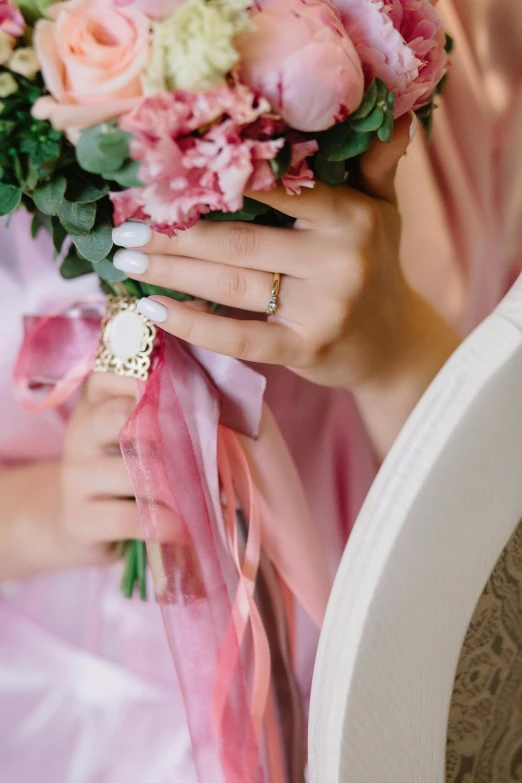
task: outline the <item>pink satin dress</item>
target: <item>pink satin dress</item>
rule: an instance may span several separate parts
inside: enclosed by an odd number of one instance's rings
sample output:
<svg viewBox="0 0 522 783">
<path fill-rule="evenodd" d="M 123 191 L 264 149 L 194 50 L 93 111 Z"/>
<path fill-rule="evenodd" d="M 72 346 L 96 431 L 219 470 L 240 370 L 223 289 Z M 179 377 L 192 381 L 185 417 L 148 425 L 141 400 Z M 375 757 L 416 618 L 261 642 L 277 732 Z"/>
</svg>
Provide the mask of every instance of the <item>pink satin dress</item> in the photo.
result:
<svg viewBox="0 0 522 783">
<path fill-rule="evenodd" d="M 120 567 L 46 575 L 0 588 L 0 779 L 15 783 L 87 783 L 192 783 L 196 780 L 183 704 L 156 603 L 126 602 L 119 594 Z M 437 113 L 435 140 L 428 151 L 420 134 L 401 166 L 400 191 L 405 223 L 403 258 L 409 280 L 464 332 L 481 320 L 496 304 L 522 266 L 522 158 L 517 151 L 522 132 L 522 18 L 516 0 L 441 0 L 439 7 L 457 43 L 454 64 L 445 99 Z M 269 367 L 267 399 L 292 450 L 318 524 L 332 571 L 336 568 L 355 517 L 377 468 L 350 394 L 314 387 L 286 371 Z M 96 281 L 60 282 L 47 239 L 30 242 L 27 217 L 20 215 L 0 238 L 0 289 L 2 336 L 0 347 L 0 465 L 57 457 L 65 425 L 58 413 L 24 414 L 13 397 L 10 378 L 22 331 L 22 314 L 47 312 L 55 305 L 96 291 Z M 298 621 L 298 676 L 305 698 L 309 693 L 318 634 L 303 612 Z"/>
</svg>

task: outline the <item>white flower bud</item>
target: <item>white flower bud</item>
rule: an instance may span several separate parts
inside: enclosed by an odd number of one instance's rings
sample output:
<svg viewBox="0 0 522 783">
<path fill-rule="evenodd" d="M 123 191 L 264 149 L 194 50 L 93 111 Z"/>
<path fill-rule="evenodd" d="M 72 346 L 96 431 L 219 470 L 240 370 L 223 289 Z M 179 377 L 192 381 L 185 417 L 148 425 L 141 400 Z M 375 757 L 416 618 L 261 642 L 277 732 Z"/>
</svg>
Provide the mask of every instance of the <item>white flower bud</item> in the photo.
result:
<svg viewBox="0 0 522 783">
<path fill-rule="evenodd" d="M 16 40 L 14 37 L 0 30 L 0 65 L 5 65 L 9 60 L 11 58 Z"/>
<path fill-rule="evenodd" d="M 2 72 L 4 73 L 0 73 L 0 98 L 6 98 L 18 91 L 19 85 L 11 74 L 7 72 Z"/>
<path fill-rule="evenodd" d="M 40 71 L 40 64 L 38 58 L 34 49 L 30 47 L 16 49 L 8 63 L 10 70 L 27 78 L 32 78 Z"/>
</svg>

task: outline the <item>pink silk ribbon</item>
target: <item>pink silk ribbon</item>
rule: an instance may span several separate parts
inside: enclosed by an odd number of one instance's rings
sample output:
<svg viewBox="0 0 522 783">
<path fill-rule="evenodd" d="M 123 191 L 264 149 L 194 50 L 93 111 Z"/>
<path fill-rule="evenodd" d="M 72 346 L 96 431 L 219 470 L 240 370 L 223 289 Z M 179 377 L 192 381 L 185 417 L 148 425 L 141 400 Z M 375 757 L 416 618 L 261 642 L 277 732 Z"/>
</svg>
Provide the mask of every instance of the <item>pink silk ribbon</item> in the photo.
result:
<svg viewBox="0 0 522 783">
<path fill-rule="evenodd" d="M 261 550 L 265 550 L 281 580 L 319 626 L 323 619 L 331 583 L 319 536 L 307 506 L 304 491 L 285 442 L 264 400 L 265 377 L 238 361 L 189 346 L 167 335 L 163 338 L 147 383 L 138 385 L 138 404 L 121 433 L 122 452 L 132 479 L 149 553 L 149 560 L 187 710 L 195 762 L 201 783 L 266 783 L 267 765 L 271 782 L 282 783 L 286 780 L 270 685 L 270 654 L 264 626 L 254 597 Z M 26 319 L 26 334 L 15 369 L 14 384 L 23 405 L 33 411 L 62 405 L 76 392 L 91 371 L 99 339 L 100 317 L 60 315 Z M 236 497 L 248 520 L 245 532 L 237 526 Z M 39 396 L 43 387 L 51 390 L 43 399 Z"/>
</svg>

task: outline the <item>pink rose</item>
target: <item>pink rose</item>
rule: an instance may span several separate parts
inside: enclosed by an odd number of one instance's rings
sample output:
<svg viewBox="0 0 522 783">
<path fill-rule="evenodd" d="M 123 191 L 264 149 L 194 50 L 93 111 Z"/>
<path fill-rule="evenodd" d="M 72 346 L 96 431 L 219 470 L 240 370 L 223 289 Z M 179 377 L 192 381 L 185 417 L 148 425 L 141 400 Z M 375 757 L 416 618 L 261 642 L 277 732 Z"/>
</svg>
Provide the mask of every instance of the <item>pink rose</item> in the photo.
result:
<svg viewBox="0 0 522 783">
<path fill-rule="evenodd" d="M 292 128 L 303 131 L 322 131 L 344 119 L 359 107 L 363 94 L 364 82 L 361 64 L 353 45 L 343 27 L 338 14 L 328 0 L 260 0 L 255 4 L 260 10 L 252 14 L 252 21 L 256 29 L 237 36 L 235 44 L 241 55 L 240 68 L 240 79 L 253 89 L 261 93 Z"/>
<path fill-rule="evenodd" d="M 33 108 L 33 115 L 40 119 L 49 119 L 57 129 L 81 129 L 118 116 L 133 107 L 142 95 L 141 76 L 148 62 L 150 21 L 142 12 L 133 8 L 118 7 L 110 0 L 68 0 L 48 8 L 49 20 L 40 20 L 35 27 L 34 46 L 41 64 L 44 81 L 52 97 L 41 98 Z"/>
<path fill-rule="evenodd" d="M 226 87 L 203 93 L 174 92 L 162 93 L 144 100 L 138 108 L 121 119 L 118 127 L 134 135 L 131 145 L 131 157 L 141 162 L 139 177 L 145 186 L 111 194 L 116 226 L 128 219 L 151 221 L 157 230 L 172 234 L 175 229 L 186 228 L 210 211 L 237 211 L 242 207 L 245 189 L 268 190 L 274 186 L 275 180 L 269 164 L 284 143 L 284 139 L 266 140 L 263 123 L 255 123 L 269 107 L 265 101 L 256 102 L 254 94 L 245 86 L 241 85 L 234 89 Z M 195 135 L 193 131 L 208 126 L 203 135 Z M 253 131 L 257 126 L 259 139 Z"/>
<path fill-rule="evenodd" d="M 445 37 L 441 21 L 429 0 L 332 0 L 340 12 L 346 29 L 355 45 L 363 65 L 367 86 L 375 76 L 381 78 L 396 95 L 396 118 L 402 115 L 410 109 L 418 109 L 429 102 L 435 88 L 447 70 L 447 56 L 444 49 Z"/>
<path fill-rule="evenodd" d="M 0 0 L 0 31 L 14 37 L 20 37 L 25 32 L 25 21 L 23 16 L 17 6 L 10 0 Z"/>
<path fill-rule="evenodd" d="M 121 7 L 133 7 L 153 19 L 161 19 L 166 18 L 172 14 L 185 0 L 114 0 L 116 6 Z"/>
</svg>

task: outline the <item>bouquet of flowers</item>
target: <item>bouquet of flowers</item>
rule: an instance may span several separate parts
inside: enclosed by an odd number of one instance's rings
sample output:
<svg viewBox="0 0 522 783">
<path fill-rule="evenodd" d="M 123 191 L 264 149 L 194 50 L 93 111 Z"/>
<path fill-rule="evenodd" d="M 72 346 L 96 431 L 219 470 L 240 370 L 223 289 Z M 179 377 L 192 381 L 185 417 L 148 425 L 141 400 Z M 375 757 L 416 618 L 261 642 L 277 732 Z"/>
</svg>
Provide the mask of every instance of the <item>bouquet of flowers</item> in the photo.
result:
<svg viewBox="0 0 522 783">
<path fill-rule="evenodd" d="M 95 273 L 109 299 L 100 346 L 94 332 L 96 367 L 148 380 L 122 442 L 146 530 L 159 600 L 173 609 L 182 593 L 191 607 L 208 603 L 208 627 L 225 629 L 208 646 L 216 648 L 216 660 L 196 682 L 202 698 L 212 692 L 213 723 L 203 729 L 192 724 L 193 736 L 213 735 L 219 765 L 227 780 L 257 780 L 261 731 L 270 699 L 264 666 L 256 665 L 252 679 L 240 673 L 246 665 L 239 654 L 247 623 L 234 608 L 246 602 L 254 640 L 254 659 L 266 661 L 267 644 L 253 596 L 259 559 L 256 526 L 270 524 L 256 508 L 256 489 L 245 492 L 236 476 L 252 477 L 244 453 L 255 462 L 254 441 L 260 430 L 262 389 L 251 370 L 230 361 L 229 382 L 255 390 L 239 416 L 229 407 L 213 427 L 221 487 L 214 486 L 182 402 L 197 377 L 200 384 L 215 382 L 204 393 L 233 399 L 223 372 L 213 372 L 213 359 L 157 337 L 155 328 L 142 316 L 138 344 L 117 354 L 109 330 L 131 331 L 138 297 L 159 293 L 183 300 L 192 297 L 131 280 L 114 265 L 113 229 L 128 220 L 141 221 L 168 235 L 190 228 L 200 219 L 258 222 L 275 226 L 291 226 L 291 218 L 255 200 L 255 194 L 280 185 L 296 197 L 319 180 L 340 187 L 375 138 L 389 143 L 396 119 L 413 109 L 430 128 L 436 99 L 446 76 L 451 43 L 430 0 L 53 0 L 0 0 L 0 215 L 9 215 L 22 206 L 32 214 L 33 237 L 43 228 L 50 233 L 63 278 Z M 327 599 L 328 587 L 314 591 L 323 597 L 319 608 L 278 554 L 290 545 L 304 564 L 318 549 L 301 502 L 297 479 L 286 479 L 286 490 L 295 484 L 296 534 L 302 543 L 292 541 L 289 521 L 264 539 L 287 535 L 286 541 L 266 550 L 277 572 L 319 623 Z M 123 588 L 130 597 L 137 583 L 145 596 L 144 548 L 135 541 L 129 547 Z M 182 683 L 194 677 L 183 663 L 183 644 L 202 646 L 176 613 L 176 635 L 170 635 Z M 172 449 L 190 450 L 194 473 L 183 474 L 191 460 L 177 461 L 176 475 L 169 469 L 166 429 L 174 419 L 184 425 L 172 433 Z M 168 548 L 158 508 L 170 508 L 173 527 L 187 534 Z M 242 721 L 240 689 L 232 699 L 233 671 L 237 682 L 246 677 L 252 705 L 246 710 L 252 721 Z M 235 512 L 238 496 L 249 525 L 243 524 L 244 552 L 239 546 Z M 35 353 L 22 350 L 21 363 L 27 376 L 34 371 Z M 65 376 L 72 391 L 86 375 L 73 368 Z M 238 739 L 233 747 L 223 741 L 225 723 Z M 226 575 L 225 557 L 235 560 L 235 581 Z M 224 489 L 228 501 L 222 508 L 220 489 Z M 204 483 L 199 495 L 194 475 Z M 325 574 L 317 565 L 307 573 Z M 223 556 L 223 537 L 229 545 Z M 275 476 L 265 486 L 278 484 Z"/>
</svg>

